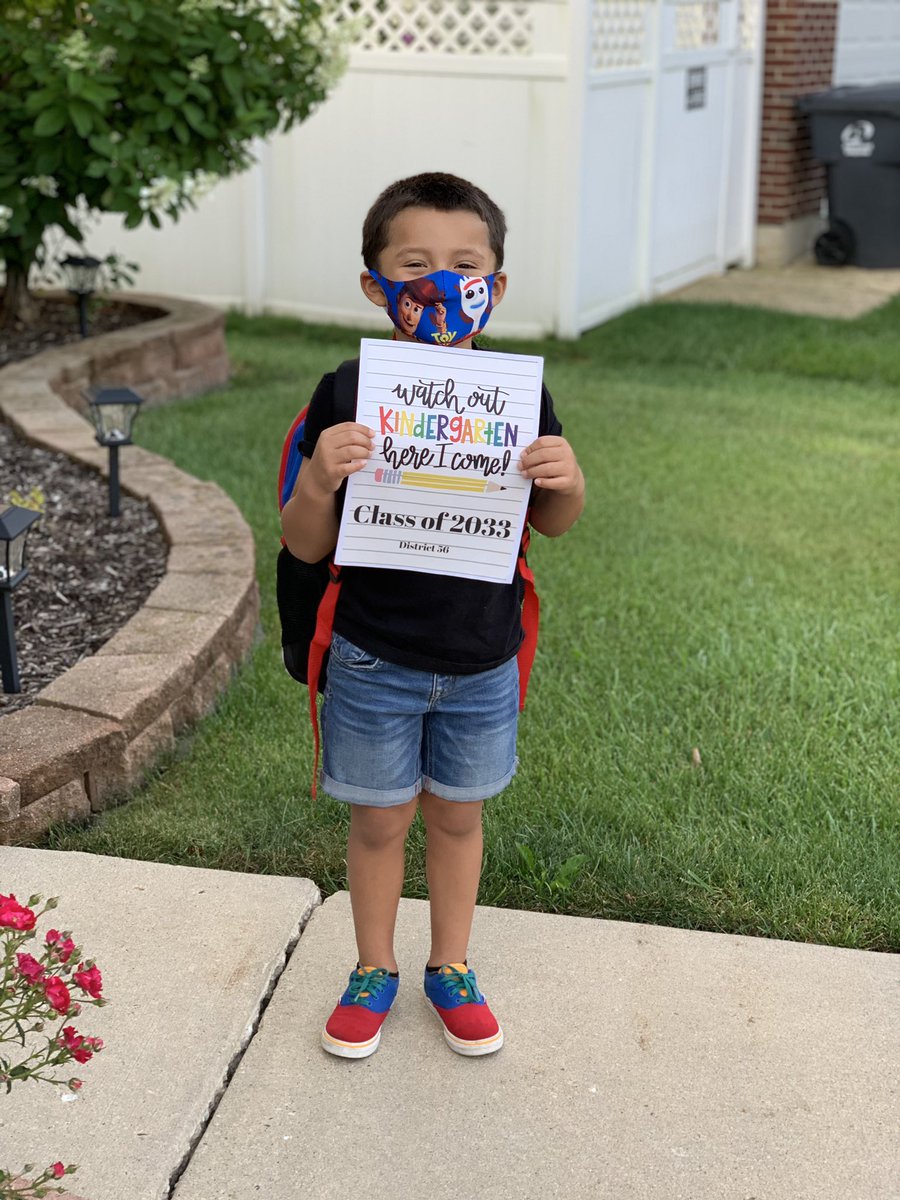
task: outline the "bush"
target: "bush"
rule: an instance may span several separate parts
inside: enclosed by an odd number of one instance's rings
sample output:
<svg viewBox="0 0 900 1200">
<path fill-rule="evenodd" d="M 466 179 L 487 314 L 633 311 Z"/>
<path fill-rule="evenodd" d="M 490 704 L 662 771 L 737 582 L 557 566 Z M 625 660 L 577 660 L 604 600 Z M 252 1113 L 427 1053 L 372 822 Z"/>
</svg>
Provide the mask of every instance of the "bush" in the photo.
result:
<svg viewBox="0 0 900 1200">
<path fill-rule="evenodd" d="M 346 27 L 335 20 L 329 0 L 48 0 L 12 0 L 0 17 L 0 256 L 7 268 L 0 324 L 28 316 L 27 279 L 49 226 L 59 226 L 77 242 L 82 239 L 79 215 L 87 210 L 122 213 L 129 228 L 147 220 L 159 227 L 163 213 L 174 218 L 220 178 L 250 166 L 252 140 L 303 121 L 322 100 L 342 70 Z"/>
</svg>

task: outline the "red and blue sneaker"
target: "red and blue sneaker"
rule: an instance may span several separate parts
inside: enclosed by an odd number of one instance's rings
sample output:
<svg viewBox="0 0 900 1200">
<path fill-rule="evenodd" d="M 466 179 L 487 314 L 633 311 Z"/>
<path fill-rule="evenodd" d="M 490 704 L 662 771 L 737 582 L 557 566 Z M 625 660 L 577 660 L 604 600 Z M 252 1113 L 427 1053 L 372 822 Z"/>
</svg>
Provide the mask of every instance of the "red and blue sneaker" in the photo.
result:
<svg viewBox="0 0 900 1200">
<path fill-rule="evenodd" d="M 446 1041 L 455 1052 L 469 1056 L 479 1056 L 497 1052 L 503 1046 L 503 1032 L 478 987 L 474 973 L 463 963 L 441 964 L 436 970 L 426 969 L 424 979 L 426 1001 L 441 1021 Z"/>
<path fill-rule="evenodd" d="M 351 1058 L 364 1058 L 375 1052 L 379 1045 L 382 1025 L 396 997 L 399 985 L 399 975 L 389 973 L 387 969 L 358 965 L 350 975 L 349 984 L 327 1022 L 322 1033 L 322 1047 L 333 1055 Z"/>
</svg>

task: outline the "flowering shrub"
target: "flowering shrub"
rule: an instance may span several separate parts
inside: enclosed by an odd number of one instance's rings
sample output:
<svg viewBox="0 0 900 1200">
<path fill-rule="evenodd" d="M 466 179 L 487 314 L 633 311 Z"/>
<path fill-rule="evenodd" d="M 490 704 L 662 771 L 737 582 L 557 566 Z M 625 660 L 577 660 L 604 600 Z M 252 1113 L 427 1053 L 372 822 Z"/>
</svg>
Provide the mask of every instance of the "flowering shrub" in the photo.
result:
<svg viewBox="0 0 900 1200">
<path fill-rule="evenodd" d="M 345 40 L 352 27 L 333 20 L 333 0 L 79 0 L 5 0 L 0 10 L 0 257 L 6 265 L 6 284 L 0 321 L 28 315 L 27 277 L 48 228 L 56 225 L 77 242 L 83 239 L 78 209 L 122 213 L 129 228 L 147 219 L 159 227 L 163 214 L 175 218 L 220 178 L 250 166 L 252 140 L 303 121 L 324 98 L 343 70 Z"/>
<path fill-rule="evenodd" d="M 36 928 L 39 918 L 57 906 L 57 898 L 49 898 L 40 911 L 35 911 L 42 898 L 36 894 L 24 906 L 12 894 L 0 896 L 0 1080 L 9 1094 L 14 1083 L 30 1080 L 50 1082 L 77 1094 L 84 1082 L 66 1069 L 73 1062 L 83 1066 L 104 1048 L 102 1039 L 81 1034 L 74 1023 L 85 1005 L 100 1007 L 109 1002 L 102 996 L 103 977 L 95 962 L 83 956 L 70 931 L 48 929 L 41 944 L 32 946 L 33 954 L 22 947 L 37 938 Z M 15 1180 L 11 1172 L 0 1170 L 0 1200 L 29 1200 L 63 1189 L 46 1185 L 77 1169 L 57 1161 L 35 1178 Z M 10 1057 L 4 1057 L 6 1045 L 15 1047 Z M 34 1169 L 34 1163 L 23 1167 L 23 1175 Z"/>
</svg>

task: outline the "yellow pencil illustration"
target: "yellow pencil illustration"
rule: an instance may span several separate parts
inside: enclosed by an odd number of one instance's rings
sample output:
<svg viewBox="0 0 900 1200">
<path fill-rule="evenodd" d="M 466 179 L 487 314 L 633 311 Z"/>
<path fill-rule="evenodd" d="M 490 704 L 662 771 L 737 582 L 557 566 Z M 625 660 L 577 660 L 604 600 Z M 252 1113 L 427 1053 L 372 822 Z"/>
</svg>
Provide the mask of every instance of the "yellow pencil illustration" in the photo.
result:
<svg viewBox="0 0 900 1200">
<path fill-rule="evenodd" d="M 504 486 L 483 478 L 463 476 L 454 476 L 412 471 L 387 470 L 380 468 L 375 471 L 375 481 L 448 491 L 456 491 L 474 494 L 488 493 L 505 490 Z"/>
</svg>

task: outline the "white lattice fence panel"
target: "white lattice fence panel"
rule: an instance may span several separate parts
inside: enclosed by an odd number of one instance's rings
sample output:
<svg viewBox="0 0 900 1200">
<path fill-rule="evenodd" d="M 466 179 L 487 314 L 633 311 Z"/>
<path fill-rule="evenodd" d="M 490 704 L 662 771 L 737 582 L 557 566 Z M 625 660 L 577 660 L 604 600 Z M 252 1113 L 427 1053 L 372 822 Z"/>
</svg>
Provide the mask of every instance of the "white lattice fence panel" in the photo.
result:
<svg viewBox="0 0 900 1200">
<path fill-rule="evenodd" d="M 760 33 L 761 7 L 761 0 L 740 0 L 739 17 L 738 16 L 739 37 L 738 44 L 742 50 L 755 50 L 758 44 Z"/>
<path fill-rule="evenodd" d="M 345 6 L 345 14 L 362 24 L 363 33 L 355 45 L 358 50 L 400 53 L 437 53 L 512 56 L 531 55 L 534 51 L 534 35 L 531 4 L 520 0 L 350 0 Z"/>
<path fill-rule="evenodd" d="M 605 71 L 640 67 L 646 64 L 648 56 L 648 11 L 651 0 L 594 0 L 592 12 L 591 37 L 591 66 L 594 71 Z"/>
<path fill-rule="evenodd" d="M 720 7 L 719 0 L 690 0 L 678 4 L 676 9 L 675 46 L 676 50 L 696 50 L 717 46 L 720 39 Z"/>
</svg>

